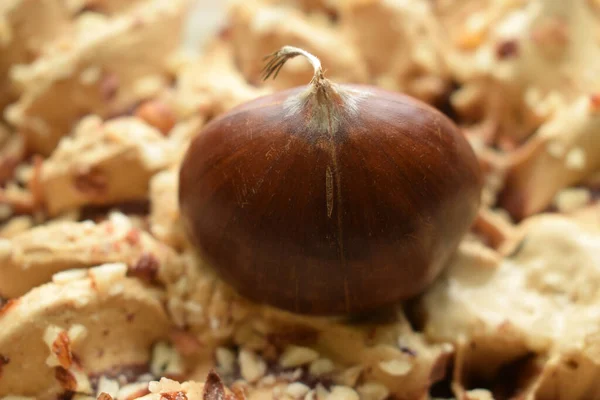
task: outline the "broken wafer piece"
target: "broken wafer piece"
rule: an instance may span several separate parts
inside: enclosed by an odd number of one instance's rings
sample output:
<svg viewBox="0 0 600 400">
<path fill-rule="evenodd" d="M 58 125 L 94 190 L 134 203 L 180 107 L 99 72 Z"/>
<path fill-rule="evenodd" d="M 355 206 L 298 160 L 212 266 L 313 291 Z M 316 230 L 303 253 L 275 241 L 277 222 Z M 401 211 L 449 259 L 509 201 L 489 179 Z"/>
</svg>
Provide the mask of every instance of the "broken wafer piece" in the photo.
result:
<svg viewBox="0 0 600 400">
<path fill-rule="evenodd" d="M 327 75 L 332 81 L 341 82 L 365 83 L 368 79 L 365 63 L 361 59 L 357 51 L 340 31 L 321 19 L 313 18 L 297 9 L 279 4 L 275 6 L 264 6 L 254 0 L 236 3 L 231 9 L 229 30 L 240 70 L 251 83 L 258 84 L 261 80 L 262 59 L 285 45 L 293 44 L 315 54 L 327 68 Z M 291 60 L 284 66 L 285 72 L 277 80 L 269 81 L 268 85 L 277 88 L 286 88 L 303 85 L 313 77 L 312 68 L 301 60 Z"/>
<path fill-rule="evenodd" d="M 0 7 L 0 114 L 4 107 L 14 99 L 18 93 L 17 88 L 13 87 L 9 79 L 9 71 L 12 65 L 32 62 L 43 49 L 46 44 L 67 30 L 71 22 L 66 1 L 56 0 L 41 1 L 37 0 L 14 0 L 12 1 L 1 1 Z"/>
<path fill-rule="evenodd" d="M 13 395 L 32 396 L 47 398 L 69 392 L 92 394 L 89 376 L 102 374 L 108 371 L 149 365 L 151 345 L 156 341 L 167 337 L 170 324 L 157 295 L 134 279 L 126 278 L 127 268 L 126 264 L 108 264 L 86 271 L 73 271 L 64 274 L 53 282 L 37 288 L 20 298 L 8 302 L 0 311 L 0 322 L 4 328 L 0 331 L 0 357 L 3 361 L 0 379 L 0 396 Z"/>
<path fill-rule="evenodd" d="M 149 283 L 169 282 L 177 278 L 182 272 L 182 267 L 174 251 L 164 244 L 157 241 L 148 234 L 133 226 L 127 217 L 118 213 L 112 213 L 106 221 L 97 224 L 90 221 L 78 222 L 54 222 L 27 230 L 9 239 L 0 239 L 0 296 L 7 298 L 14 298 L 22 295 L 37 286 L 49 282 L 54 273 L 75 268 L 85 268 L 105 263 L 122 262 L 129 266 L 128 274 Z"/>
<path fill-rule="evenodd" d="M 76 21 L 71 35 L 64 36 L 45 49 L 45 53 L 32 64 L 12 69 L 13 81 L 22 88 L 23 93 L 18 102 L 8 109 L 5 117 L 26 136 L 28 145 L 32 150 L 48 156 L 58 143 L 59 139 L 70 131 L 74 123 L 83 115 L 93 112 L 104 117 L 125 112 L 137 102 L 162 90 L 168 83 L 167 60 L 179 45 L 182 22 L 187 6 L 187 0 L 154 0 L 141 3 L 127 12 L 111 17 L 96 13 L 84 13 Z"/>
<path fill-rule="evenodd" d="M 426 1 L 394 2 L 378 0 L 351 0 L 339 2 L 339 29 L 348 36 L 366 63 L 372 81 L 389 90 L 401 91 L 432 103 L 446 93 L 450 78 L 441 53 L 443 44 L 442 31 L 434 16 L 431 3 Z"/>
<path fill-rule="evenodd" d="M 555 114 L 553 118 L 541 127 L 537 133 L 521 148 L 511 156 L 512 161 L 508 170 L 504 189 L 500 196 L 500 204 L 508 210 L 515 217 L 521 219 L 544 210 L 549 206 L 557 193 L 566 188 L 582 181 L 600 168 L 600 137 L 597 133 L 600 129 L 600 107 L 596 107 L 593 98 L 583 96 L 568 107 Z"/>
<path fill-rule="evenodd" d="M 452 97 L 453 105 L 463 119 L 470 121 L 493 121 L 496 127 L 488 141 L 510 150 L 527 138 L 538 127 L 555 113 L 575 101 L 583 93 L 600 91 L 600 82 L 597 61 L 600 57 L 600 41 L 588 39 L 599 36 L 600 30 L 596 16 L 597 12 L 591 2 L 581 1 L 554 3 L 542 0 L 526 1 L 503 1 L 477 2 L 451 1 L 437 2 L 435 6 L 442 24 L 448 32 L 447 36 L 455 45 L 448 45 L 444 55 L 455 79 L 463 85 Z"/>
<path fill-rule="evenodd" d="M 569 398 L 585 400 L 585 393 L 596 393 L 600 370 L 596 367 L 586 369 L 586 377 L 580 381 L 570 378 L 574 368 L 557 368 L 556 360 L 575 359 L 577 364 L 595 365 L 600 333 L 597 322 L 599 294 L 596 289 L 600 282 L 600 260 L 597 255 L 600 239 L 597 224 L 582 223 L 557 215 L 541 215 L 527 219 L 520 227 L 522 240 L 505 259 L 489 248 L 462 245 L 446 273 L 424 296 L 422 304 L 426 318 L 424 334 L 431 339 L 456 343 L 455 382 L 463 388 L 480 381 L 500 384 L 503 371 L 511 370 L 533 378 L 520 387 L 515 383 L 511 390 L 529 390 L 543 398 L 543 393 L 569 394 Z M 533 375 L 525 374 L 533 363 Z M 547 379 L 555 371 L 554 379 Z"/>
<path fill-rule="evenodd" d="M 192 116 L 214 117 L 240 104 L 270 92 L 268 89 L 260 89 L 250 85 L 236 67 L 235 55 L 231 43 L 225 40 L 217 39 L 210 43 L 200 57 L 188 60 L 178 68 L 176 82 L 172 100 L 174 109 L 180 118 L 188 118 Z"/>
<path fill-rule="evenodd" d="M 169 164 L 173 156 L 172 148 L 166 138 L 156 129 L 133 117 L 124 117 L 104 122 L 97 116 L 88 116 L 79 123 L 72 137 L 67 137 L 63 139 L 56 150 L 43 164 L 40 184 L 44 195 L 44 200 L 48 213 L 53 216 L 65 211 L 85 205 L 108 205 L 126 201 L 145 200 L 147 196 L 149 181 L 152 175 Z"/>
</svg>

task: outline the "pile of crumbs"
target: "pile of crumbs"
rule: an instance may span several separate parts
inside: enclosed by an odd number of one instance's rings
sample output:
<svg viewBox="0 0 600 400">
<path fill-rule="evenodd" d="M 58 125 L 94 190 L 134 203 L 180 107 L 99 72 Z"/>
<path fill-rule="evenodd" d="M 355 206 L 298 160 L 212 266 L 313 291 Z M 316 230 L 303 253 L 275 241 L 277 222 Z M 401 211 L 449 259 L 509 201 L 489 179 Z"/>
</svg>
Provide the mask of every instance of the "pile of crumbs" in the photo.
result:
<svg viewBox="0 0 600 400">
<path fill-rule="evenodd" d="M 233 2 L 221 30 L 198 55 L 181 53 L 182 27 L 189 11 L 189 0 L 8 0 L 0 3 L 0 399 L 200 400 L 359 400 L 494 399 L 585 400 L 600 397 L 600 160 L 600 5 L 594 0 L 551 1 L 541 0 L 252 0 Z M 178 168 L 189 142 L 208 121 L 247 100 L 310 81 L 312 71 L 302 59 L 288 62 L 276 81 L 260 82 L 263 57 L 286 44 L 301 46 L 319 57 L 335 82 L 366 83 L 410 94 L 439 108 L 459 125 L 474 148 L 485 176 L 482 208 L 471 232 L 465 237 L 443 276 L 417 300 L 364 318 L 336 319 L 298 316 L 246 301 L 219 280 L 194 252 L 182 230 L 177 200 Z"/>
</svg>

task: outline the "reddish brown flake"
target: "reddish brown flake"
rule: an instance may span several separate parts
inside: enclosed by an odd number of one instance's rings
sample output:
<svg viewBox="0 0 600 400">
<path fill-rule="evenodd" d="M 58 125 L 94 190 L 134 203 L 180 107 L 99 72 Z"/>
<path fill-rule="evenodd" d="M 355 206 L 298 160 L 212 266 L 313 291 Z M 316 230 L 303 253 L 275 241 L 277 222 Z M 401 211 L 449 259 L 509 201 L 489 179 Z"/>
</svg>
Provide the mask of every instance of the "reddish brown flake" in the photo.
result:
<svg viewBox="0 0 600 400">
<path fill-rule="evenodd" d="M 179 391 L 177 392 L 165 393 L 161 394 L 161 400 L 187 400 L 187 395 L 183 392 Z"/>
<path fill-rule="evenodd" d="M 10 361 L 10 359 L 8 357 L 1 354 L 0 355 L 0 378 L 2 377 L 2 373 L 3 367 L 9 363 Z"/>
<path fill-rule="evenodd" d="M 74 375 L 70 372 L 62 367 L 55 367 L 55 378 L 59 383 L 63 389 L 70 391 L 76 391 L 77 387 L 77 383 Z"/>
<path fill-rule="evenodd" d="M 600 112 L 600 93 L 595 93 L 590 96 L 590 107 L 593 113 L 594 112 Z"/>
<path fill-rule="evenodd" d="M 113 73 L 107 73 L 102 79 L 100 85 L 100 89 L 102 97 L 106 102 L 113 100 L 117 93 L 120 85 L 118 76 Z"/>
<path fill-rule="evenodd" d="M 52 345 L 52 351 L 57 358 L 60 364 L 63 368 L 68 369 L 72 365 L 73 359 L 70 347 L 70 340 L 66 331 L 61 331 L 55 340 Z"/>
<path fill-rule="evenodd" d="M 176 348 L 179 353 L 183 355 L 191 355 L 199 352 L 202 347 L 201 343 L 196 336 L 187 331 L 176 329 L 171 332 L 170 337 L 172 342 Z"/>
<path fill-rule="evenodd" d="M 158 100 L 151 100 L 143 103 L 136 109 L 135 116 L 143 120 L 148 124 L 156 128 L 165 135 L 167 135 L 176 123 L 176 118 L 175 114 L 169 106 Z"/>
<path fill-rule="evenodd" d="M 506 40 L 499 43 L 496 48 L 496 55 L 498 59 L 502 60 L 516 57 L 519 52 L 519 43 L 515 40 Z"/>
<path fill-rule="evenodd" d="M 246 400 L 247 398 L 243 388 L 238 386 L 235 386 L 231 387 L 232 394 L 226 396 L 227 400 Z"/>
<path fill-rule="evenodd" d="M 125 237 L 125 241 L 132 246 L 137 246 L 140 242 L 140 234 L 139 230 L 135 228 L 131 228 L 128 232 Z"/>
<path fill-rule="evenodd" d="M 156 279 L 160 265 L 159 262 L 153 254 L 146 252 L 144 252 L 140 257 L 137 262 L 129 267 L 128 271 L 128 275 L 135 277 L 150 283 L 154 283 Z"/>
<path fill-rule="evenodd" d="M 203 394 L 203 400 L 225 400 L 225 389 L 222 381 L 218 374 L 212 369 L 208 374 L 204 387 Z"/>
<path fill-rule="evenodd" d="M 108 185 L 107 177 L 99 170 L 92 168 L 85 171 L 80 171 L 76 173 L 73 179 L 73 184 L 78 191 L 85 195 L 92 197 L 102 196 L 106 193 Z"/>
<path fill-rule="evenodd" d="M 0 308 L 0 317 L 1 317 L 5 314 L 12 308 L 16 306 L 18 302 L 18 299 L 10 299 L 1 307 Z"/>
<path fill-rule="evenodd" d="M 103 392 L 98 395 L 97 400 L 113 400 L 113 397 L 110 395 L 104 392 Z"/>
</svg>

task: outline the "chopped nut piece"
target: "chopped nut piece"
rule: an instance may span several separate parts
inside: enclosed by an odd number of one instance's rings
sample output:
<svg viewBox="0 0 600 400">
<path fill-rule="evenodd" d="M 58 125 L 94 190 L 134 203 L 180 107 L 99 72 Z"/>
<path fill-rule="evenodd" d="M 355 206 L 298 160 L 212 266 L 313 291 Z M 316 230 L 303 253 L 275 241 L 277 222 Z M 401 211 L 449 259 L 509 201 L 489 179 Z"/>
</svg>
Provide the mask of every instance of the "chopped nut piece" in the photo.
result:
<svg viewBox="0 0 600 400">
<path fill-rule="evenodd" d="M 156 128 L 164 134 L 167 135 L 175 125 L 176 121 L 176 117 L 173 111 L 169 107 L 169 106 L 157 100 L 153 100 L 142 103 L 136 110 L 134 115 L 143 120 L 150 125 Z"/>
<path fill-rule="evenodd" d="M 101 376 L 99 380 L 98 385 L 97 391 L 111 397 L 117 398 L 119 390 L 119 385 L 118 381 Z"/>
<path fill-rule="evenodd" d="M 218 347 L 215 352 L 216 359 L 219 370 L 224 374 L 231 374 L 234 372 L 236 359 L 235 353 L 231 350 L 223 347 Z"/>
<path fill-rule="evenodd" d="M 349 387 L 343 386 L 333 386 L 330 393 L 327 397 L 327 400 L 359 400 L 359 396 L 357 392 L 353 389 Z"/>
<path fill-rule="evenodd" d="M 561 191 L 556 195 L 554 199 L 554 203 L 560 212 L 567 213 L 571 212 L 575 210 L 583 207 L 590 203 L 592 198 L 591 194 L 589 190 L 584 188 L 569 188 Z"/>
<path fill-rule="evenodd" d="M 330 373 L 334 370 L 334 364 L 330 359 L 322 358 L 311 362 L 309 368 L 309 372 L 311 375 L 318 376 Z"/>
<path fill-rule="evenodd" d="M 306 347 L 294 346 L 290 346 L 285 349 L 279 360 L 279 364 L 284 368 L 291 368 L 301 366 L 313 362 L 319 358 L 319 353 L 312 349 Z"/>
<path fill-rule="evenodd" d="M 264 360 L 258 355 L 250 351 L 242 349 L 239 353 L 238 358 L 239 363 L 242 377 L 247 381 L 252 383 L 258 381 L 265 374 L 267 366 Z"/>
<path fill-rule="evenodd" d="M 298 382 L 295 382 L 288 385 L 285 390 L 285 393 L 292 397 L 294 399 L 299 399 L 304 398 L 304 397 L 310 390 L 310 388 L 306 385 L 302 383 Z"/>
<path fill-rule="evenodd" d="M 126 276 L 127 266 L 122 263 L 115 263 L 111 264 L 106 264 L 89 270 L 88 274 L 92 282 L 93 287 L 100 293 L 116 293 L 119 288 L 116 283 L 122 280 Z"/>
<path fill-rule="evenodd" d="M 184 372 L 182 359 L 174 347 L 165 342 L 159 342 L 154 346 L 152 356 L 151 371 L 154 376 L 163 376 L 167 375 L 172 376 L 180 375 Z"/>
<path fill-rule="evenodd" d="M 357 382 L 363 373 L 364 367 L 360 365 L 357 365 L 346 369 L 337 374 L 333 378 L 334 382 L 341 385 L 352 387 L 356 386 Z"/>
<path fill-rule="evenodd" d="M 379 363 L 379 367 L 385 372 L 391 375 L 396 376 L 400 376 L 408 374 L 412 368 L 412 363 L 405 359 L 393 359 L 395 360 L 383 361 Z"/>
<path fill-rule="evenodd" d="M 149 283 L 155 283 L 159 270 L 160 266 L 159 262 L 156 257 L 151 254 L 145 251 L 140 257 L 136 263 L 128 268 L 128 275 L 136 277 Z"/>
<path fill-rule="evenodd" d="M 389 391 L 386 386 L 379 383 L 370 382 L 361 385 L 356 389 L 361 399 L 362 400 L 385 400 L 389 395 Z"/>
</svg>

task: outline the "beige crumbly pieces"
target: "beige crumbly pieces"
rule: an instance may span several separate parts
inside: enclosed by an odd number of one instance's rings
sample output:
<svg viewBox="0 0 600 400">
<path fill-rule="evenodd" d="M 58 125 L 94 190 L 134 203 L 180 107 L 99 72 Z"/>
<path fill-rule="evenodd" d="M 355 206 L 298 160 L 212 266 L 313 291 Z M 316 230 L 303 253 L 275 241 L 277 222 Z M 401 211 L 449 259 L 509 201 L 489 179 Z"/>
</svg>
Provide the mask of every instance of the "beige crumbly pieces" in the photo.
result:
<svg viewBox="0 0 600 400">
<path fill-rule="evenodd" d="M 452 347 L 445 345 L 428 345 L 422 336 L 413 332 L 402 315 L 398 314 L 394 321 L 386 324 L 358 324 L 354 326 L 325 319 L 320 320 L 288 315 L 268 309 L 249 316 L 236 330 L 234 342 L 238 349 L 219 347 L 215 348 L 216 371 L 227 382 L 235 381 L 231 387 L 233 398 L 244 392 L 244 399 L 253 400 L 276 398 L 281 399 L 303 399 L 384 400 L 392 396 L 400 398 L 426 398 L 429 384 L 442 378 L 452 352 Z M 141 399 L 158 399 L 158 394 L 183 392 L 190 399 L 195 399 L 206 386 L 192 381 L 181 384 L 163 379 L 150 384 L 150 393 Z M 206 373 L 203 369 L 190 377 L 203 381 Z M 215 386 L 215 378 L 210 371 L 205 385 Z"/>
<path fill-rule="evenodd" d="M 577 0 L 570 2 L 499 0 L 484 2 L 461 2 L 451 1 L 439 2 L 440 20 L 450 32 L 447 36 L 455 41 L 445 54 L 453 74 L 463 86 L 452 98 L 455 108 L 464 119 L 482 121 L 489 124 L 487 138 L 506 148 L 511 149 L 554 113 L 583 95 L 597 93 L 600 89 L 600 77 L 597 61 L 600 57 L 600 41 L 589 39 L 600 34 L 597 19 L 598 12 L 588 0 Z M 461 18 L 465 23 L 458 23 Z"/>
<path fill-rule="evenodd" d="M 104 205 L 127 201 L 147 199 L 149 182 L 152 175 L 169 164 L 174 153 L 166 138 L 156 129 L 133 117 L 124 117 L 104 122 L 97 116 L 88 116 L 77 126 L 72 137 L 65 137 L 50 157 L 44 161 L 42 169 L 41 185 L 47 210 L 50 215 L 56 215 L 64 211 L 86 205 Z"/>
<path fill-rule="evenodd" d="M 239 296 L 227 285 L 217 278 L 213 271 L 204 264 L 193 251 L 186 251 L 183 255 L 183 272 L 179 274 L 172 273 L 166 282 L 167 298 L 167 307 L 174 324 L 181 328 L 186 328 L 202 343 L 206 346 L 216 345 L 232 337 L 236 328 L 255 306 Z"/>
<path fill-rule="evenodd" d="M 218 39 L 211 43 L 200 57 L 188 60 L 178 67 L 175 91 L 172 101 L 173 107 L 180 118 L 187 118 L 194 115 L 209 116 L 216 116 L 232 108 L 237 105 L 268 93 L 268 89 L 259 89 L 248 84 L 237 68 L 231 43 Z"/>
<path fill-rule="evenodd" d="M 60 139 L 82 115 L 93 112 L 104 117 L 125 111 L 135 103 L 160 91 L 168 83 L 167 61 L 179 44 L 181 27 L 187 4 L 187 0 L 154 0 L 140 4 L 128 12 L 111 17 L 96 13 L 85 13 L 77 19 L 71 34 L 64 36 L 45 49 L 45 53 L 32 64 L 12 68 L 12 76 L 23 92 L 18 102 L 7 110 L 6 118 L 26 136 L 28 144 L 32 149 L 45 155 L 50 154 Z"/>
<path fill-rule="evenodd" d="M 12 87 L 9 77 L 10 67 L 15 64 L 29 62 L 35 59 L 46 44 L 56 36 L 67 30 L 70 23 L 69 15 L 64 1 L 58 0 L 5 0 L 0 3 L 0 112 L 17 94 L 16 88 Z"/>
<path fill-rule="evenodd" d="M 183 228 L 180 219 L 180 213 L 178 205 L 178 180 L 179 178 L 178 169 L 170 169 L 157 174 L 150 180 L 150 205 L 151 207 L 149 219 L 151 232 L 156 238 L 174 248 L 182 248 L 186 244 L 186 240 Z"/>
<path fill-rule="evenodd" d="M 371 81 L 387 89 L 404 92 L 430 102 L 438 99 L 448 90 L 449 75 L 441 55 L 442 39 L 442 32 L 432 10 L 431 2 L 418 0 L 398 2 L 351 0 L 339 2 L 339 20 L 340 28 L 356 46 L 367 65 Z"/>
<path fill-rule="evenodd" d="M 315 54 L 326 68 L 328 78 L 338 82 L 365 83 L 368 79 L 366 67 L 358 52 L 348 39 L 329 23 L 312 14 L 305 14 L 297 9 L 283 5 L 264 7 L 256 1 L 244 1 L 237 3 L 232 7 L 229 20 L 232 40 L 240 70 L 251 83 L 258 84 L 261 79 L 262 59 L 285 45 L 293 44 Z M 283 68 L 278 79 L 269 81 L 270 86 L 278 88 L 286 88 L 305 84 L 311 80 L 313 72 L 306 60 L 290 60 Z"/>
<path fill-rule="evenodd" d="M 543 125 L 521 149 L 511 155 L 513 159 L 507 177 L 504 190 L 500 199 L 503 206 L 516 217 L 523 218 L 542 211 L 549 206 L 558 192 L 572 185 L 580 183 L 600 168 L 600 106 L 596 106 L 592 98 L 585 96 L 556 113 L 553 118 Z"/>
<path fill-rule="evenodd" d="M 100 374 L 115 368 L 142 366 L 149 364 L 150 348 L 154 342 L 168 335 L 170 323 L 156 294 L 142 285 L 138 280 L 126 278 L 127 266 L 123 264 L 108 264 L 80 273 L 71 272 L 71 279 L 64 279 L 38 287 L 22 297 L 9 302 L 0 310 L 0 322 L 4 328 L 0 331 L 0 353 L 5 361 L 0 378 L 0 397 L 11 394 L 28 395 L 46 398 L 60 394 L 67 390 L 76 390 L 86 394 L 92 394 L 88 377 L 94 374 Z"/>
<path fill-rule="evenodd" d="M 216 350 L 217 370 L 227 380 L 235 379 L 235 371 L 239 371 L 251 399 L 269 394 L 276 397 L 287 392 L 327 390 L 319 383 L 331 382 L 340 389 L 328 388 L 334 392 L 385 392 L 403 398 L 420 398 L 426 395 L 429 383 L 441 379 L 452 353 L 452 345 L 430 345 L 423 337 L 412 330 L 401 312 L 391 318 L 390 322 L 381 324 L 358 323 L 354 325 L 330 319 L 306 318 L 285 313 L 268 308 L 248 308 L 247 315 L 237 323 L 232 339 L 238 350 L 221 347 Z M 294 383 L 301 383 L 308 388 L 300 386 Z"/>
<path fill-rule="evenodd" d="M 490 249 L 462 246 L 446 274 L 424 297 L 423 308 L 428 317 L 425 322 L 425 333 L 430 339 L 451 341 L 458 344 L 455 376 L 458 385 L 466 387 L 476 381 L 495 382 L 508 368 L 531 378 L 526 382 L 512 382 L 512 390 L 545 399 L 554 398 L 585 399 L 593 393 L 600 394 L 599 380 L 600 370 L 597 350 L 600 336 L 597 321 L 599 316 L 597 287 L 600 283 L 600 237 L 597 223 L 583 223 L 557 215 L 540 215 L 529 219 L 520 226 L 522 241 L 507 258 L 484 256 Z"/>
<path fill-rule="evenodd" d="M 90 221 L 78 222 L 57 222 L 40 226 L 26 231 L 15 236 L 9 240 L 0 238 L 0 295 L 6 298 L 14 298 L 22 295 L 36 286 L 48 282 L 55 273 L 71 269 L 89 267 L 103 263 L 122 262 L 129 266 L 129 274 L 148 282 L 160 281 L 165 283 L 170 281 L 182 273 L 182 265 L 174 251 L 164 244 L 157 241 L 148 234 L 133 226 L 131 221 L 124 215 L 113 212 L 106 221 L 96 224 Z M 55 282 L 62 279 L 62 274 L 54 277 Z"/>
</svg>

